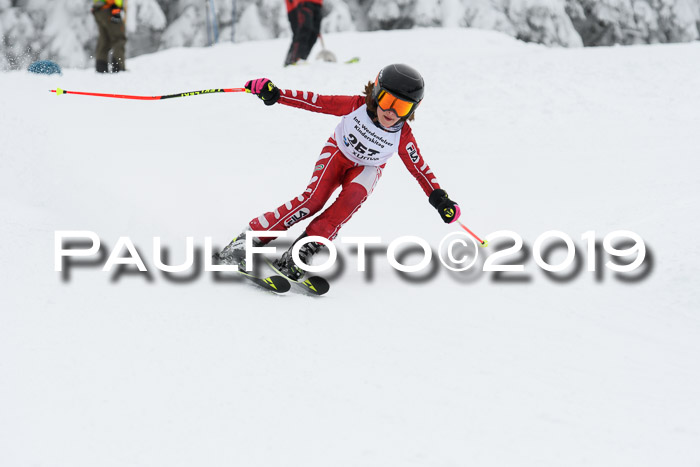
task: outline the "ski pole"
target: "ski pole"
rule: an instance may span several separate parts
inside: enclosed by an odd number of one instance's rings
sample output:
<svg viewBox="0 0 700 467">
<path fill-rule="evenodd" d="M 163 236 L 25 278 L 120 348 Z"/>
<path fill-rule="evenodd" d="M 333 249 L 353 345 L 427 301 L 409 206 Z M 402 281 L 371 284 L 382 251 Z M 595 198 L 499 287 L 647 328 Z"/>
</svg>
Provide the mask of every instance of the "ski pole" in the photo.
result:
<svg viewBox="0 0 700 467">
<path fill-rule="evenodd" d="M 317 37 L 319 38 L 322 50 L 317 54 L 317 59 L 321 58 L 327 62 L 337 62 L 337 59 L 334 53 L 326 49 L 325 43 L 322 35 L 319 33 Z"/>
<path fill-rule="evenodd" d="M 488 245 L 488 241 L 482 240 L 461 222 L 462 221 L 457 220 L 458 224 L 471 235 L 480 243 L 481 247 L 487 247 Z"/>
<path fill-rule="evenodd" d="M 233 92 L 246 92 L 245 88 L 212 89 L 179 93 L 159 96 L 140 96 L 130 95 L 110 94 L 75 91 L 69 91 L 58 88 L 50 91 L 56 93 L 56 95 L 67 94 L 73 94 L 91 96 L 126 99 L 145 100 L 161 100 L 171 98 L 183 97 L 206 94 Z"/>
</svg>

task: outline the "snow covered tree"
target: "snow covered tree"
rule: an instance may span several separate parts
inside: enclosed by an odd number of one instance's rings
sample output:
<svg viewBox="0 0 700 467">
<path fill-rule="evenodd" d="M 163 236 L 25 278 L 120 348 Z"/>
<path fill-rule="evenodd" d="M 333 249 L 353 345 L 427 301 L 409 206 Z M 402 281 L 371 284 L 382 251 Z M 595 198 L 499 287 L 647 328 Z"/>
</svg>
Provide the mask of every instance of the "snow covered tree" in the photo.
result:
<svg viewBox="0 0 700 467">
<path fill-rule="evenodd" d="M 700 0 L 567 0 L 567 11 L 586 46 L 621 44 L 684 42 L 699 39 Z"/>
<path fill-rule="evenodd" d="M 240 0 L 236 2 L 237 12 L 237 19 L 235 27 L 235 42 L 243 41 L 267 39 L 279 37 L 287 37 L 291 35 L 291 29 L 288 22 L 286 8 L 283 0 Z"/>
<path fill-rule="evenodd" d="M 525 41 L 564 47 L 694 41 L 700 38 L 700 0 L 324 0 L 323 33 L 357 30 L 404 29 L 418 27 L 466 27 L 495 30 Z M 173 47 L 205 46 L 214 42 L 218 30 L 218 41 L 244 41 L 289 37 L 291 33 L 284 0 L 128 0 L 127 17 L 127 57 Z M 36 59 L 51 59 L 66 67 L 91 67 L 97 31 L 90 11 L 91 2 L 87 0 L 0 0 L 0 70 L 24 68 Z"/>
<path fill-rule="evenodd" d="M 97 34 L 97 28 L 91 13 L 91 3 L 84 0 L 54 0 L 49 4 L 44 0 L 16 0 L 14 5 L 8 0 L 0 0 L 0 33 L 2 37 L 0 59 L 0 69 L 15 69 L 24 68 L 33 61 L 39 59 L 51 59 L 66 67 L 86 68 L 92 66 L 92 55 L 95 49 Z M 127 12 L 127 25 L 129 40 L 127 47 L 128 56 L 155 50 L 151 44 L 159 39 L 159 33 L 166 25 L 165 17 L 156 0 L 129 0 Z"/>
<path fill-rule="evenodd" d="M 401 29 L 415 27 L 433 27 L 437 26 L 466 27 L 495 30 L 526 41 L 543 43 L 548 45 L 579 46 L 583 44 L 566 13 L 563 2 L 556 0 L 371 0 L 366 4 L 369 29 Z"/>
<path fill-rule="evenodd" d="M 38 39 L 38 34 L 29 13 L 21 7 L 12 6 L 10 0 L 0 0 L 0 70 L 16 69 L 25 67 L 37 58 L 41 49 L 41 44 Z"/>
<path fill-rule="evenodd" d="M 156 51 L 160 42 L 162 32 L 167 27 L 167 20 L 165 14 L 156 0 L 128 0 L 127 9 L 127 56 L 135 56 Z"/>
</svg>

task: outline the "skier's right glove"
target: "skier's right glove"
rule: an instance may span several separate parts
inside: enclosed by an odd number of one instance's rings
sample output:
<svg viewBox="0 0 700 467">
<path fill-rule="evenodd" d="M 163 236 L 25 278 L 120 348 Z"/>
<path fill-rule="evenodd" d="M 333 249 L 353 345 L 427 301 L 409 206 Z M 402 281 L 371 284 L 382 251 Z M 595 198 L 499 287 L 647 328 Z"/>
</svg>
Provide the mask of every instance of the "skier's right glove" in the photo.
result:
<svg viewBox="0 0 700 467">
<path fill-rule="evenodd" d="M 280 91 L 268 78 L 258 78 L 260 79 L 250 80 L 245 84 L 246 91 L 258 96 L 268 106 L 275 104 L 280 99 Z"/>
<path fill-rule="evenodd" d="M 453 223 L 460 217 L 461 211 L 458 205 L 450 199 L 445 191 L 441 189 L 436 189 L 430 194 L 429 199 L 430 204 L 436 209 L 445 223 Z"/>
</svg>

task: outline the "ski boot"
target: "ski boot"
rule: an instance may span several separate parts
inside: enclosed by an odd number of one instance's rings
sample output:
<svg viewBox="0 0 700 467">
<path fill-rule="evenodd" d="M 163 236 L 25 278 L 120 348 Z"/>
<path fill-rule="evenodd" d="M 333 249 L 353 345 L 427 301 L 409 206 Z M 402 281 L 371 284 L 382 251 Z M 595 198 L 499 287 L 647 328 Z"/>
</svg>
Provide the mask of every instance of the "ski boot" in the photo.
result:
<svg viewBox="0 0 700 467">
<path fill-rule="evenodd" d="M 246 232 L 251 229 L 246 229 L 229 243 L 221 252 L 214 254 L 214 259 L 222 264 L 233 265 L 238 265 L 239 270 L 246 270 L 246 263 L 245 259 L 246 255 Z M 260 246 L 261 242 L 258 238 L 254 238 L 252 242 L 254 246 Z"/>
<path fill-rule="evenodd" d="M 292 250 L 296 243 L 308 235 L 304 232 L 280 258 L 273 263 L 274 267 L 284 275 L 294 281 L 300 281 L 306 273 L 306 271 L 296 265 L 292 256 Z M 307 242 L 299 249 L 299 257 L 306 265 L 310 265 L 313 256 L 325 246 L 323 244 L 316 242 Z"/>
</svg>

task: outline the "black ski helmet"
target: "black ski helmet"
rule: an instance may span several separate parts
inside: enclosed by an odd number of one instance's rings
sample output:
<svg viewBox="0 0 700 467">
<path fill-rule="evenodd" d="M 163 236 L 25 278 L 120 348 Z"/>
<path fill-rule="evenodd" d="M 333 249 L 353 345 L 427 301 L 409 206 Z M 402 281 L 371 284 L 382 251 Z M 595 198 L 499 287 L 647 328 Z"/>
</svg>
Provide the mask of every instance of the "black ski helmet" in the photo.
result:
<svg viewBox="0 0 700 467">
<path fill-rule="evenodd" d="M 380 93 L 383 89 L 384 90 L 400 98 L 415 104 L 408 115 L 402 118 L 407 119 L 415 110 L 424 97 L 424 81 L 420 73 L 410 66 L 403 64 L 392 64 L 383 68 L 378 74 L 375 80 L 372 98 L 376 103 Z"/>
</svg>

